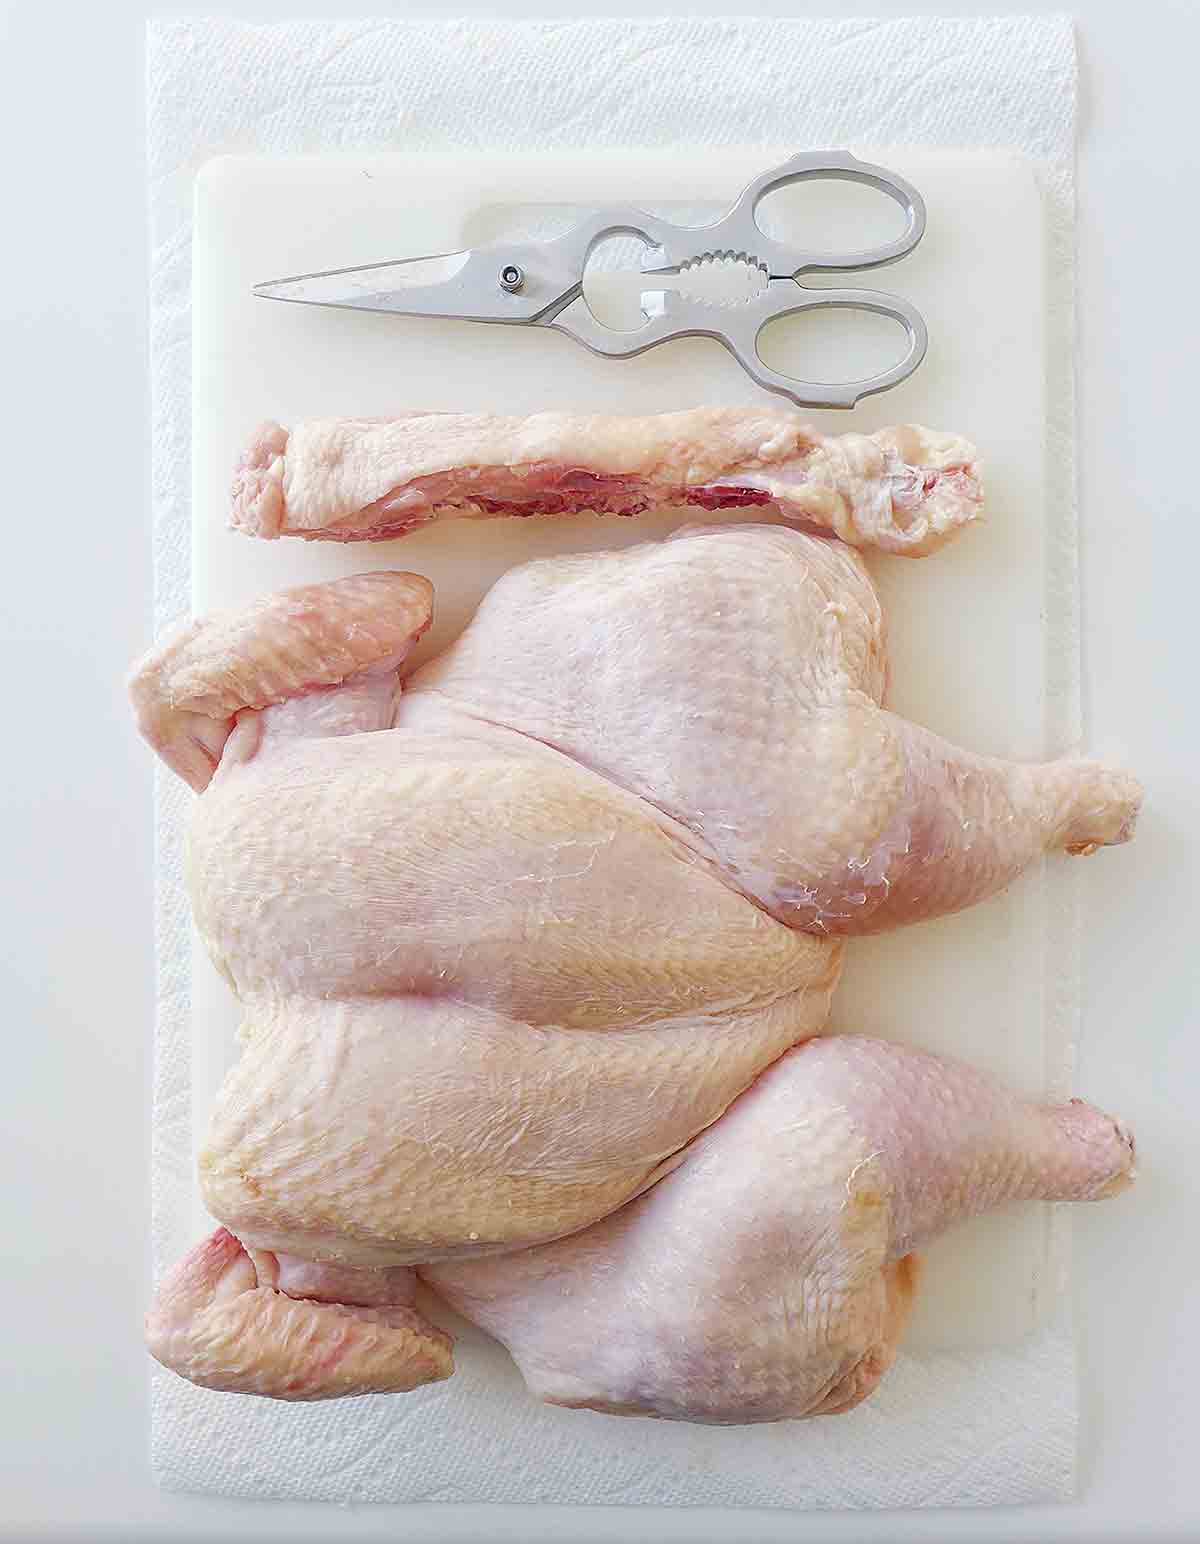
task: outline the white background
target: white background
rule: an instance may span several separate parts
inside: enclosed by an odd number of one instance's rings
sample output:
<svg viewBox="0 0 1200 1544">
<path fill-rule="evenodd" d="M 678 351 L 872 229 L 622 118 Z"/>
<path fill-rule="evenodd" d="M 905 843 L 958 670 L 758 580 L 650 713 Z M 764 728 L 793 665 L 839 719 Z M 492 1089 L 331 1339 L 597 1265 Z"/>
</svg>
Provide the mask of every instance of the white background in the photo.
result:
<svg viewBox="0 0 1200 1544">
<path fill-rule="evenodd" d="M 1193 1391 L 1200 1368 L 1200 1177 L 1191 1103 L 1200 1087 L 1193 984 L 1198 975 L 1189 906 L 1200 874 L 1193 640 L 1189 613 L 1197 584 L 1194 245 L 1200 235 L 1196 109 L 1200 7 L 1190 0 L 1080 0 L 1080 420 L 1085 712 L 1091 748 L 1127 759 L 1146 779 L 1149 805 L 1116 889 L 1086 886 L 1084 1026 L 1077 1091 L 1127 1118 L 1140 1136 L 1141 1184 L 1126 1200 L 1076 1213 L 1076 1274 L 1085 1419 L 1081 1501 L 1067 1509 L 889 1515 L 334 1508 L 242 1504 L 158 1493 L 149 1477 L 139 1324 L 147 1293 L 149 1047 L 152 1009 L 150 759 L 133 737 L 120 680 L 150 632 L 142 42 L 146 6 L 131 0 L 68 7 L 0 0 L 0 430 L 7 584 L 0 605 L 0 656 L 8 670 L 0 798 L 0 934 L 5 1016 L 0 1168 L 0 1537 L 256 1538 L 902 1540 L 1200 1538 L 1200 1418 Z M 506 12 L 504 7 L 292 0 L 287 5 L 207 5 L 249 17 Z M 833 5 L 758 0 L 757 13 L 823 14 Z M 862 12 L 900 16 L 917 7 L 899 0 L 863 0 Z M 1003 4 L 919 6 L 954 15 L 994 14 Z M 523 4 L 511 14 L 563 15 L 563 7 Z M 164 1 L 155 14 L 203 9 Z M 729 14 L 719 0 L 688 12 Z M 578 3 L 575 14 L 627 8 Z"/>
</svg>

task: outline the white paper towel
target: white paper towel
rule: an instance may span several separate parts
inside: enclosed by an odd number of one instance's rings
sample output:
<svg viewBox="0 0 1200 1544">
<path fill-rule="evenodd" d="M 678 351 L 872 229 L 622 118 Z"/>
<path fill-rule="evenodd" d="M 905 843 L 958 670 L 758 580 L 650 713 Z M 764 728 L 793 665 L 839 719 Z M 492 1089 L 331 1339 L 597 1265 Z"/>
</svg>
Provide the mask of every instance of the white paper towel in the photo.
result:
<svg viewBox="0 0 1200 1544">
<path fill-rule="evenodd" d="M 1049 592 L 1051 740 L 1063 748 L 1078 739 L 1072 380 L 1074 49 L 1070 23 L 1061 19 L 784 22 L 609 19 L 561 24 L 373 21 L 256 26 L 214 19 L 156 23 L 149 28 L 148 75 L 152 261 L 153 479 L 157 623 L 162 627 L 189 609 L 190 187 L 194 170 L 211 155 L 228 151 L 520 149 L 741 145 L 909 144 L 1020 149 L 1035 159 L 1050 212 L 1051 371 Z M 767 1428 L 712 1430 L 554 1410 L 529 1400 L 514 1370 L 484 1372 L 465 1329 L 458 1373 L 449 1383 L 412 1394 L 298 1407 L 211 1394 L 156 1370 L 153 1391 L 153 1461 L 164 1484 L 236 1495 L 355 1501 L 440 1500 L 825 1506 L 969 1505 L 1067 1498 L 1073 1492 L 1076 1412 L 1073 1347 L 1064 1307 L 1054 1324 L 1014 1350 L 901 1357 L 878 1393 L 850 1416 Z M 158 1026 L 156 1048 L 153 1174 L 155 1268 L 160 1272 L 190 1245 L 189 923 L 181 877 L 181 842 L 190 796 L 165 775 L 158 784 Z M 1048 1013 L 1052 1085 L 1066 1074 L 1077 994 L 1071 935 L 1073 875 L 1065 866 L 1052 876 L 1062 956 Z"/>
</svg>

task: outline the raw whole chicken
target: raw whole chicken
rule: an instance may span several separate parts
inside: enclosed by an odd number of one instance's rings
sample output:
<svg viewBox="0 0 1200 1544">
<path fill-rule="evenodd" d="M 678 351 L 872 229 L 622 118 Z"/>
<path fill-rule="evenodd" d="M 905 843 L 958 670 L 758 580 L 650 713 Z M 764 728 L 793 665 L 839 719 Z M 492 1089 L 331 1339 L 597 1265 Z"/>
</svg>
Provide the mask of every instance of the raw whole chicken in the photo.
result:
<svg viewBox="0 0 1200 1544">
<path fill-rule="evenodd" d="M 1014 1198 L 1095 1199 L 1119 1189 L 1132 1173 L 1132 1142 L 1122 1126 L 1088 1105 L 1030 1106 L 963 1067 L 859 1036 L 820 1038 L 847 937 L 951 912 L 997 891 L 1048 848 L 1084 853 L 1130 836 L 1141 793 L 1129 775 L 1085 760 L 1018 765 L 972 755 L 883 710 L 884 620 L 863 562 L 847 545 L 782 526 L 687 530 L 660 544 L 531 563 L 504 576 L 458 641 L 399 686 L 403 658 L 431 621 L 431 586 L 413 573 L 370 573 L 274 595 L 239 615 L 192 622 L 142 661 L 130 686 L 142 733 L 197 792 L 188 874 L 198 929 L 243 1006 L 242 1057 L 227 1077 L 200 1165 L 204 1203 L 223 1225 L 163 1280 L 146 1327 L 154 1356 L 198 1384 L 299 1400 L 411 1388 L 452 1372 L 450 1340 L 413 1306 L 417 1278 L 507 1344 L 534 1392 L 569 1405 L 717 1423 L 768 1420 L 843 1410 L 868 1394 L 891 1360 L 915 1281 L 913 1251 L 954 1221 Z"/>
</svg>

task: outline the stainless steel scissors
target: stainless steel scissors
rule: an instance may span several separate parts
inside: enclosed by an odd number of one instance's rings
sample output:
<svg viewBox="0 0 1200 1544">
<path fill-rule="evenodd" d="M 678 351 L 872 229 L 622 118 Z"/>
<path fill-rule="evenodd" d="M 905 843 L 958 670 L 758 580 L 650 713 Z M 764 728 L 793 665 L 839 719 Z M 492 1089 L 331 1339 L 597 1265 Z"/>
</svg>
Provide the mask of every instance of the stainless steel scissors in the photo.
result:
<svg viewBox="0 0 1200 1544">
<path fill-rule="evenodd" d="M 900 176 L 841 151 L 799 154 L 750 182 L 725 216 L 706 226 L 680 226 L 632 206 L 601 207 L 562 237 L 543 242 L 501 243 L 459 252 L 321 272 L 256 284 L 256 295 L 280 300 L 419 316 L 553 327 L 609 358 L 630 357 L 674 338 L 698 335 L 719 340 L 758 384 L 805 407 L 847 408 L 906 379 L 919 365 L 927 348 L 927 328 L 917 308 L 898 296 L 868 289 L 811 287 L 801 284 L 802 275 L 877 268 L 901 259 L 915 248 L 925 231 L 926 210 L 919 192 Z M 759 337 L 768 324 L 792 314 L 830 307 L 868 310 L 895 319 L 907 330 L 908 350 L 899 363 L 869 378 L 832 385 L 795 379 L 767 365 L 759 351 Z M 895 200 L 906 213 L 906 227 L 898 237 L 877 247 L 840 254 L 796 249 L 767 235 L 756 222 L 757 207 L 769 192 L 804 180 L 829 178 L 865 183 Z M 612 235 L 632 235 L 647 244 L 640 267 L 645 274 L 679 274 L 706 258 L 732 259 L 756 267 L 766 279 L 757 295 L 737 305 L 714 303 L 673 289 L 649 290 L 640 297 L 645 323 L 629 333 L 617 331 L 596 320 L 583 294 L 584 273 L 595 246 Z"/>
</svg>

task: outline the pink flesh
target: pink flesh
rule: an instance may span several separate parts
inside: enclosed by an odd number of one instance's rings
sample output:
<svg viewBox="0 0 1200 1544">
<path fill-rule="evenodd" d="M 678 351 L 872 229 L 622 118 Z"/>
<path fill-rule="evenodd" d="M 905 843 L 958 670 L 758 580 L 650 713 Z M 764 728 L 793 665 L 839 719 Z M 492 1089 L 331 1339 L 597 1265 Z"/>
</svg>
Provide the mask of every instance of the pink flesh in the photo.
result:
<svg viewBox="0 0 1200 1544">
<path fill-rule="evenodd" d="M 663 507 L 698 507 L 709 511 L 769 506 L 773 501 L 766 491 L 732 485 L 712 485 L 681 489 L 665 499 L 643 484 L 614 477 L 604 478 L 576 469 L 566 469 L 557 487 L 550 481 L 535 496 L 503 498 L 462 492 L 449 486 L 442 494 L 436 486 L 418 489 L 409 485 L 401 502 L 405 508 L 413 508 L 416 502 L 409 496 L 415 491 L 428 502 L 425 511 L 393 521 L 387 517 L 397 500 L 390 494 L 356 514 L 354 526 L 331 526 L 318 531 L 295 531 L 303 539 L 349 543 L 398 539 L 435 520 L 439 510 L 476 508 L 490 515 L 522 518 L 589 513 L 632 517 Z M 955 482 L 966 491 L 966 473 L 926 474 L 921 485 L 923 495 L 931 493 L 941 481 Z M 796 518 L 792 523 L 809 534 L 827 538 L 833 534 L 811 522 Z M 907 512 L 920 502 L 912 497 L 895 501 L 898 511 Z M 587 487 L 571 487 L 572 481 L 590 479 Z M 430 484 L 441 483 L 444 479 L 429 479 Z"/>
<path fill-rule="evenodd" d="M 587 512 L 632 517 L 666 505 L 695 506 L 709 511 L 770 505 L 771 497 L 766 491 L 724 484 L 679 489 L 667 496 L 642 480 L 600 475 L 581 468 L 561 468 L 547 462 L 521 471 L 489 469 L 485 477 L 478 471 L 460 471 L 414 481 L 367 506 L 355 516 L 354 526 L 331 526 L 318 532 L 296 532 L 306 538 L 347 542 L 390 540 L 410 533 L 435 518 L 437 510 L 476 508 L 490 515 L 516 517 L 568 515 Z M 389 518 L 395 509 L 410 511 L 402 519 Z M 487 492 L 478 491 L 481 481 Z"/>
</svg>

